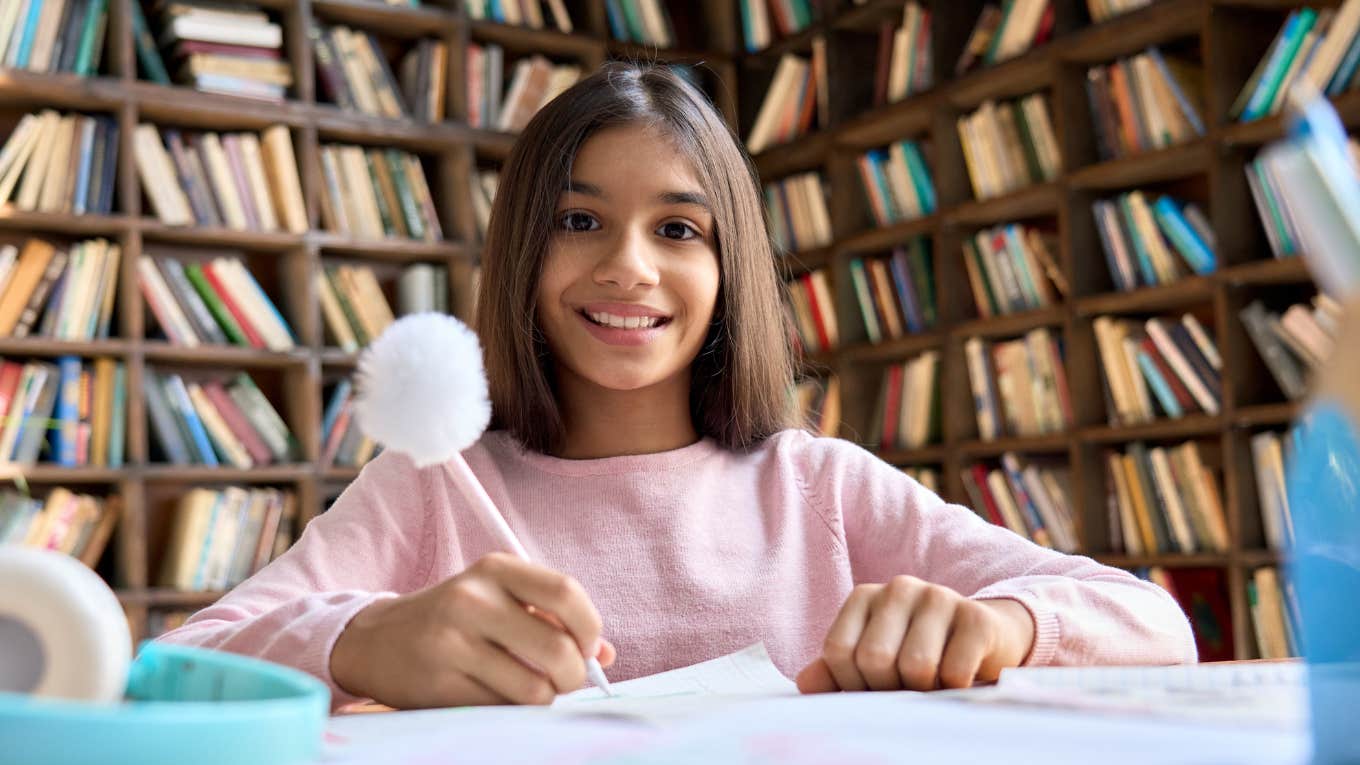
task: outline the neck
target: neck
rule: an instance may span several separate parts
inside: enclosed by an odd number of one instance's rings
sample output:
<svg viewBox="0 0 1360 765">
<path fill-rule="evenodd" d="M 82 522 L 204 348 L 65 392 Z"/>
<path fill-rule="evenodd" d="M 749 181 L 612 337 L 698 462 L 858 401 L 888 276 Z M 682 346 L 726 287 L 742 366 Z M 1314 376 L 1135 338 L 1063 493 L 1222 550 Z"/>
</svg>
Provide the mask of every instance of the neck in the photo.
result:
<svg viewBox="0 0 1360 765">
<path fill-rule="evenodd" d="M 563 447 L 556 456 L 568 459 L 590 459 L 664 452 L 690 445 L 699 439 L 689 411 L 689 376 L 687 370 L 673 379 L 639 390 L 624 391 L 607 389 L 568 373 L 559 376 L 558 393 L 567 435 Z"/>
</svg>

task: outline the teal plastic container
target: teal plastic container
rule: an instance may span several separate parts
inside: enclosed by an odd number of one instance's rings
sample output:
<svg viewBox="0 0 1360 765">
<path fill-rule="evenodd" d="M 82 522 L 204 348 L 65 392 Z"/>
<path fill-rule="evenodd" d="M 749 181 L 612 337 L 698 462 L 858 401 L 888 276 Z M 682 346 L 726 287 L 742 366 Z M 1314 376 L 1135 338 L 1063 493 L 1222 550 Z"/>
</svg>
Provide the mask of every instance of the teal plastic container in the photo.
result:
<svg viewBox="0 0 1360 765">
<path fill-rule="evenodd" d="M 0 761 L 26 765 L 70 765 L 77 763 L 145 765 L 239 765 L 289 765 L 317 760 L 329 711 L 329 688 L 308 674 L 265 661 L 223 652 L 150 642 L 144 644 L 130 668 L 125 703 L 104 705 L 37 698 L 0 692 Z"/>
</svg>

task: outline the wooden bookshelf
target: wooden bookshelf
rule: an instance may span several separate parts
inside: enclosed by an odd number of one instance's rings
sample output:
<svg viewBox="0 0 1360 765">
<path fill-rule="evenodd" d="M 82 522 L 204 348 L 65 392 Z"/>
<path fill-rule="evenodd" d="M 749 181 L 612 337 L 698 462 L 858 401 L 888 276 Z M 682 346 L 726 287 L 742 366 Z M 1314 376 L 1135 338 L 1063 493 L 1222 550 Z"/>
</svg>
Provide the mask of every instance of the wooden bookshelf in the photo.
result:
<svg viewBox="0 0 1360 765">
<path fill-rule="evenodd" d="M 1255 567 L 1281 563 L 1280 555 L 1264 548 L 1249 442 L 1254 431 L 1285 427 L 1300 408 L 1277 391 L 1236 315 L 1251 297 L 1312 284 L 1300 259 L 1273 260 L 1242 171 L 1263 144 L 1283 134 L 1279 116 L 1244 125 L 1228 122 L 1228 108 L 1294 3 L 1253 0 L 1166 0 L 1093 26 L 1081 0 L 1056 0 L 1059 30 L 1051 42 L 1009 61 L 949 79 L 982 2 L 921 1 L 931 10 L 936 86 L 903 101 L 873 108 L 855 78 L 873 78 L 872 68 L 855 71 L 846 62 L 863 63 L 880 20 L 900 21 L 904 0 L 870 0 L 861 6 L 845 1 L 796 40 L 741 60 L 741 74 L 768 69 L 781 52 L 806 52 L 812 34 L 826 34 L 832 82 L 861 98 L 832 98 L 831 126 L 753 158 L 765 182 L 799 171 L 820 170 L 830 190 L 829 208 L 837 238 L 827 249 L 787 255 L 792 262 L 829 267 L 842 345 L 809 361 L 805 374 L 841 376 L 844 438 L 868 435 L 884 364 L 904 361 L 928 348 L 942 348 L 943 442 L 919 449 L 876 452 L 892 465 L 939 467 L 945 498 L 970 505 L 959 474 L 965 466 L 1012 451 L 1028 456 L 1069 459 L 1083 551 L 1115 567 L 1206 567 L 1223 571 L 1232 618 L 1236 658 L 1252 658 L 1257 650 L 1244 587 Z M 1194 440 L 1214 452 L 1208 461 L 1218 474 L 1232 538 L 1229 552 L 1135 556 L 1109 552 L 1102 451 L 1139 440 L 1164 446 Z M 1223 411 L 1114 428 L 1106 422 L 1092 321 L 1097 315 L 1145 316 L 1186 311 L 1207 319 L 1225 360 Z M 1084 82 L 1086 68 L 1145 50 L 1150 44 L 1196 49 L 1205 72 L 1205 137 L 1168 148 L 1104 162 L 1097 154 Z M 1090 202 L 1131 189 L 1197 183 L 1208 191 L 1201 202 L 1219 239 L 1217 272 L 1125 293 L 1114 290 L 1091 217 Z M 967 337 L 1010 339 L 1042 325 L 1062 338 L 1077 423 L 1066 433 L 979 441 L 962 346 Z M 981 201 L 973 199 L 954 120 L 989 99 L 1002 99 L 1045 92 L 1064 160 L 1058 179 Z M 1057 259 L 1074 292 L 1053 308 L 977 319 L 959 250 L 962 238 L 991 224 L 1043 220 L 1058 233 Z M 931 238 L 940 322 L 926 333 L 870 345 L 864 338 L 859 310 L 848 284 L 850 259 L 880 255 L 920 234 Z M 929 141 L 939 209 L 927 218 L 875 228 L 853 161 L 864 151 L 902 139 Z M 1347 127 L 1360 128 L 1360 93 L 1351 91 L 1334 100 Z M 742 99 L 762 96 L 742 82 Z"/>
<path fill-rule="evenodd" d="M 786 274 L 826 267 L 832 282 L 843 345 L 803 360 L 808 372 L 841 375 L 845 390 L 868 394 L 843 397 L 843 434 L 865 434 L 883 365 L 938 348 L 946 387 L 941 444 L 879 455 L 896 466 L 938 466 L 946 498 L 965 502 L 959 469 L 1007 450 L 1069 459 L 1085 551 L 1114 566 L 1205 566 L 1225 570 L 1239 658 L 1254 652 L 1244 586 L 1254 566 L 1279 562 L 1263 547 L 1247 436 L 1253 428 L 1282 426 L 1298 409 L 1262 382 L 1267 371 L 1236 321 L 1244 293 L 1310 283 L 1299 261 L 1272 261 L 1241 170 L 1260 145 L 1282 132 L 1278 117 L 1243 126 L 1226 122 L 1229 105 L 1293 3 L 1252 0 L 1166 0 L 1098 25 L 1089 24 L 1083 0 L 1058 0 L 1054 40 L 1013 60 L 948 79 L 983 1 L 924 2 L 931 10 L 935 87 L 901 102 L 873 108 L 867 96 L 878 24 L 899 17 L 905 0 L 824 0 L 812 27 L 752 54 L 742 50 L 739 11 L 734 0 L 674 1 L 673 7 L 701 13 L 702 39 L 668 51 L 610 39 L 604 0 L 570 1 L 574 34 L 470 20 L 458 0 L 437 0 L 412 9 L 368 0 L 262 0 L 284 27 L 283 48 L 295 79 L 287 101 L 277 105 L 139 81 L 127 0 L 111 0 L 104 75 L 89 78 L 0 70 L 0 102 L 9 114 L 51 108 L 110 114 L 122 128 L 113 215 L 81 217 L 0 210 L 0 229 L 13 234 L 114 237 L 124 250 L 113 340 L 93 342 L 0 341 L 0 355 L 50 357 L 65 354 L 109 356 L 127 363 L 131 392 L 151 367 L 241 369 L 280 378 L 285 415 L 304 449 L 300 463 L 249 471 L 150 464 L 149 425 L 139 396 L 128 395 L 127 467 L 120 470 L 32 468 L 25 477 L 38 485 L 71 484 L 122 496 L 123 512 L 100 570 L 115 586 L 140 640 L 150 609 L 201 608 L 221 593 L 183 593 L 155 588 L 156 542 L 167 535 L 168 499 L 196 485 L 274 485 L 296 493 L 302 523 L 315 516 L 359 471 L 320 464 L 323 386 L 352 371 L 357 356 L 326 345 L 320 308 L 308 282 L 289 280 L 307 310 L 292 318 L 300 346 L 288 354 L 219 347 L 185 349 L 151 338 L 133 264 L 146 248 L 223 248 L 279 256 L 303 280 L 333 260 L 395 265 L 420 262 L 448 266 L 453 312 L 467 317 L 466 282 L 480 252 L 467 177 L 508 157 L 514 135 L 468 127 L 464 55 L 469 43 L 502 45 L 510 57 L 537 53 L 590 70 L 612 58 L 699 65 L 705 88 L 739 136 L 747 136 L 781 54 L 809 55 L 815 36 L 826 38 L 832 91 L 829 127 L 753 157 L 763 182 L 813 169 L 828 181 L 833 244 L 780 258 Z M 303 235 L 165 226 L 150 215 L 132 157 L 132 128 L 140 122 L 224 131 L 287 125 L 292 135 L 310 228 Z M 1098 452 L 1137 439 L 1168 443 L 1191 438 L 1216 444 L 1233 544 L 1227 554 L 1125 556 L 1104 549 L 1104 479 Z M 1134 314 L 1193 308 L 1207 313 L 1226 362 L 1223 413 L 1117 429 L 1105 423 L 1091 319 L 1102 313 Z M 1083 81 L 1086 68 L 1155 44 L 1188 43 L 1200 50 L 1206 74 L 1206 136 L 1189 144 L 1103 163 L 1097 155 Z M 1211 276 L 1129 293 L 1113 292 L 1090 220 L 1090 199 L 1187 177 L 1204 181 L 1210 220 L 1219 239 L 1219 270 Z M 435 124 L 351 114 L 321 99 L 307 28 L 314 22 L 348 25 L 398 40 L 429 36 L 448 43 L 447 120 Z M 970 397 L 957 394 L 966 378 L 962 345 L 971 336 L 1010 338 L 1042 325 L 1063 339 L 1077 422 L 1067 434 L 979 441 Z M 320 146 L 331 143 L 400 148 L 423 158 L 446 241 L 359 241 L 322 230 Z M 1021 96 L 1045 93 L 1064 161 L 1057 180 L 982 201 L 973 200 L 954 121 L 986 100 Z M 984 320 L 975 317 L 958 251 L 962 236 L 996 223 L 1043 219 L 1057 232 L 1056 258 L 1074 293 L 1056 307 Z M 861 325 L 847 286 L 850 258 L 872 256 L 922 234 L 933 243 L 940 322 L 927 333 L 873 346 L 846 329 Z M 876 229 L 854 169 L 859 153 L 904 138 L 925 140 L 940 206 L 934 216 Z M 1346 124 L 1360 127 L 1360 93 L 1337 99 Z"/>
</svg>

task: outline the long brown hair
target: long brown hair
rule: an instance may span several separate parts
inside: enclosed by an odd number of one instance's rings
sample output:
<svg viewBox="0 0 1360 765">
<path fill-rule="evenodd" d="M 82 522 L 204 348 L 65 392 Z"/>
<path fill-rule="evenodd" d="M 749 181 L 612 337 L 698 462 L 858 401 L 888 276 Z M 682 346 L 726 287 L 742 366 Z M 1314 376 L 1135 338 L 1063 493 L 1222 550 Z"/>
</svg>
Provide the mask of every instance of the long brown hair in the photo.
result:
<svg viewBox="0 0 1360 765">
<path fill-rule="evenodd" d="M 753 167 L 732 132 L 703 95 L 670 68 L 611 62 L 565 91 L 538 112 L 516 142 L 502 170 L 486 238 L 476 321 L 483 344 L 493 413 L 492 427 L 506 429 L 527 448 L 551 454 L 563 444 L 565 426 L 554 395 L 551 359 L 535 315 L 535 297 L 560 195 L 567 188 L 575 155 L 592 133 L 612 125 L 641 124 L 663 129 L 692 164 L 712 206 L 720 270 L 720 287 L 708 336 L 692 367 L 690 410 L 696 430 L 730 448 L 745 448 L 795 423 L 790 388 L 793 379 L 791 354 L 780 303 L 780 285 Z"/>
</svg>

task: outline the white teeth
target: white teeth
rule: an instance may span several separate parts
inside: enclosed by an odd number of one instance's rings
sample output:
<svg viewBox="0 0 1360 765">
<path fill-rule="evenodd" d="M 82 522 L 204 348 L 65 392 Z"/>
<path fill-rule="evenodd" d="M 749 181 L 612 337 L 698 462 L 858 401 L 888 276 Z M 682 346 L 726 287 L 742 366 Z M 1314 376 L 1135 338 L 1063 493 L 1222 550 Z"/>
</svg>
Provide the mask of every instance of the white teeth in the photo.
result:
<svg viewBox="0 0 1360 765">
<path fill-rule="evenodd" d="M 659 324 L 663 320 L 658 317 L 623 317 L 601 312 L 588 314 L 591 319 L 597 323 L 608 327 L 628 329 L 651 328 Z"/>
</svg>

